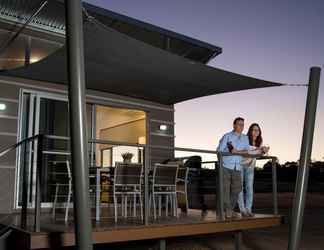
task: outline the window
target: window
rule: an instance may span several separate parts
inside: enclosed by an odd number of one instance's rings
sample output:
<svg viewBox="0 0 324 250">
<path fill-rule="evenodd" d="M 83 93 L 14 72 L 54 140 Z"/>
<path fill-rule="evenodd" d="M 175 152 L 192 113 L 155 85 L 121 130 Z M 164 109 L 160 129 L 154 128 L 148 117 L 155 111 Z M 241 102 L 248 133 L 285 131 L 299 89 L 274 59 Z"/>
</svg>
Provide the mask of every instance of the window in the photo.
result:
<svg viewBox="0 0 324 250">
<path fill-rule="evenodd" d="M 146 132 L 146 116 L 144 111 L 128 109 L 115 108 L 97 105 L 96 110 L 96 138 L 102 140 L 135 144 L 145 144 Z M 126 152 L 133 153 L 132 162 L 141 162 L 142 158 L 142 151 L 140 148 L 131 146 L 123 146 L 103 144 L 96 144 L 96 164 L 106 166 L 114 166 L 116 161 L 117 162 L 123 161 L 122 154 Z"/>
</svg>

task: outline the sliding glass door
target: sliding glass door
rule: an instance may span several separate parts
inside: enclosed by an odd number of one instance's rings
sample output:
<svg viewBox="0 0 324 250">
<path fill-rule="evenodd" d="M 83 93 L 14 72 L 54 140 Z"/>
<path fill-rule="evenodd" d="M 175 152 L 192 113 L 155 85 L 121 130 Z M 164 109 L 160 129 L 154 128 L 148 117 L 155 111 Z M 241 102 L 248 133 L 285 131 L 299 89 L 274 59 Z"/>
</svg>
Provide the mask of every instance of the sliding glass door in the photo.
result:
<svg viewBox="0 0 324 250">
<path fill-rule="evenodd" d="M 43 134 L 50 137 L 44 139 L 44 145 L 42 169 L 42 195 L 41 199 L 43 208 L 47 206 L 52 202 L 55 191 L 55 184 L 59 179 L 63 177 L 66 172 L 66 162 L 69 158 L 69 115 L 67 97 L 59 95 L 53 95 L 48 93 L 23 91 L 21 95 L 20 122 L 20 136 L 19 140 L 39 134 Z M 28 181 L 29 191 L 28 196 L 29 206 L 32 207 L 35 199 L 36 165 L 37 140 L 29 145 L 27 162 L 28 168 Z M 19 208 L 21 204 L 21 191 L 22 170 L 22 165 L 26 163 L 26 158 L 21 156 L 24 152 L 20 151 L 18 165 L 17 192 L 18 190 L 16 205 Z M 61 169 L 57 169 L 59 165 Z"/>
<path fill-rule="evenodd" d="M 42 195 L 41 197 L 42 207 L 51 207 L 54 200 L 55 192 L 57 183 L 64 183 L 67 178 L 68 172 L 66 161 L 70 159 L 70 149 L 69 110 L 67 96 L 36 91 L 23 90 L 20 99 L 19 124 L 19 141 L 38 134 L 47 135 L 44 140 L 42 170 Z M 127 152 L 133 154 L 132 162 L 143 162 L 143 148 L 134 146 L 127 146 L 127 144 L 145 144 L 146 138 L 146 114 L 144 111 L 124 108 L 118 108 L 94 104 L 87 104 L 87 130 L 89 139 L 98 139 L 104 141 L 112 141 L 121 143 L 123 145 L 118 145 L 118 143 L 89 143 L 89 167 L 114 167 L 116 162 L 123 161 L 122 155 Z M 28 147 L 28 159 L 22 157 L 26 152 L 20 151 L 17 162 L 16 193 L 16 206 L 18 209 L 21 205 L 21 194 L 22 166 L 27 163 L 29 194 L 29 206 L 32 207 L 35 199 L 35 195 L 37 147 L 37 140 Z M 93 179 L 90 179 L 90 184 L 95 183 Z M 64 196 L 60 201 L 64 203 Z"/>
</svg>

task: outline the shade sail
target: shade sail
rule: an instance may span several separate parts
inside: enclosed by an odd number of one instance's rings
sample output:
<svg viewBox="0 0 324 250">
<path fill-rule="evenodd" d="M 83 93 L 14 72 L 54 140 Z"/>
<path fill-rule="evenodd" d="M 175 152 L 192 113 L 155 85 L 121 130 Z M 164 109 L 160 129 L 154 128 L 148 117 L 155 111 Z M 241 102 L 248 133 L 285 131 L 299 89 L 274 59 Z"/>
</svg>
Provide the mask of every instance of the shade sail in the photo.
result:
<svg viewBox="0 0 324 250">
<path fill-rule="evenodd" d="M 221 93 L 256 88 L 279 86 L 280 84 L 253 78 L 211 67 L 201 63 L 195 62 L 159 49 L 102 25 L 89 20 L 84 23 L 84 36 L 86 87 L 90 89 L 143 99 L 168 105 L 199 97 Z M 67 73 L 66 48 L 64 47 L 43 60 L 25 67 L 13 70 L 2 72 L 4 75 L 63 84 L 67 84 Z"/>
</svg>

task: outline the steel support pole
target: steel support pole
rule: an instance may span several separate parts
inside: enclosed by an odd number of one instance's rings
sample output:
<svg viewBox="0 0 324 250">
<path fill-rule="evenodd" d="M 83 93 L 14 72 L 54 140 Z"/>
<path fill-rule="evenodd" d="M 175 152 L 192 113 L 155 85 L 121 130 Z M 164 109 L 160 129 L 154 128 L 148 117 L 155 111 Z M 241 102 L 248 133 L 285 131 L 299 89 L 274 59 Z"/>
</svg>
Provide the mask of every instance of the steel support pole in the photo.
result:
<svg viewBox="0 0 324 250">
<path fill-rule="evenodd" d="M 312 67 L 310 70 L 310 74 L 308 90 L 306 107 L 304 125 L 302 142 L 300 156 L 300 165 L 298 168 L 298 172 L 295 189 L 294 204 L 292 217 L 291 221 L 289 238 L 288 249 L 291 250 L 295 250 L 299 249 L 299 245 L 302 231 L 303 217 L 304 209 L 305 205 L 308 182 L 309 165 L 312 151 L 313 137 L 315 123 L 317 104 L 321 69 L 318 67 Z"/>
<path fill-rule="evenodd" d="M 93 249 L 92 242 L 92 238 L 91 215 L 89 199 L 89 180 L 87 140 L 86 121 L 85 85 L 84 59 L 83 42 L 83 31 L 82 8 L 81 0 L 65 0 L 66 18 L 66 35 L 67 51 L 69 94 L 69 108 L 70 122 L 72 173 L 73 183 L 74 205 L 74 214 L 75 236 L 77 249 L 82 250 L 89 250 Z"/>
<path fill-rule="evenodd" d="M 159 242 L 159 250 L 166 250 L 166 240 L 164 239 L 160 239 Z"/>
<path fill-rule="evenodd" d="M 224 207 L 224 198 L 223 179 L 223 158 L 222 153 L 219 152 L 217 155 L 218 161 L 218 173 L 217 177 L 218 179 L 216 180 L 218 188 L 217 188 L 218 190 L 216 199 L 217 201 L 217 214 L 220 220 L 225 220 Z M 215 167 L 216 169 L 216 165 L 215 163 Z"/>
<path fill-rule="evenodd" d="M 243 240 L 242 231 L 238 231 L 236 232 L 235 233 L 235 250 L 242 250 L 243 248 Z"/>
<path fill-rule="evenodd" d="M 272 163 L 272 183 L 273 201 L 273 211 L 276 216 L 278 213 L 278 199 L 277 182 L 277 175 L 276 158 L 274 157 L 271 159 Z"/>
</svg>

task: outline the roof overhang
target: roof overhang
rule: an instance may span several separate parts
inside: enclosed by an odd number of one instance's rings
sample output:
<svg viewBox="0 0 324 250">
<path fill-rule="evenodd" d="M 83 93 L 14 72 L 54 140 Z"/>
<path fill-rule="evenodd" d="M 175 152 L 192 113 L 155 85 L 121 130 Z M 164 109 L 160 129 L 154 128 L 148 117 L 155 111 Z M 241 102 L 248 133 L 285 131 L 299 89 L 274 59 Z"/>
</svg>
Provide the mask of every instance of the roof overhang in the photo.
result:
<svg viewBox="0 0 324 250">
<path fill-rule="evenodd" d="M 105 26 L 99 25 L 93 21 L 87 20 L 84 24 L 84 37 L 86 88 L 126 96 L 127 96 L 169 105 L 199 97 L 228 92 L 257 88 L 276 86 L 281 84 L 253 78 L 211 67 L 170 53 L 129 37 Z M 41 61 L 22 68 L 1 72 L 5 75 L 48 82 L 68 84 L 66 54 L 66 47 L 63 48 Z"/>
<path fill-rule="evenodd" d="M 119 32 L 156 47 L 186 58 L 200 62 L 207 63 L 216 56 L 222 53 L 222 48 L 160 27 L 105 9 L 83 2 L 83 6 L 86 13 L 94 17 L 107 26 Z M 59 40 L 65 37 L 65 9 L 63 0 L 50 0 L 47 4 L 29 24 L 25 29 L 23 33 L 32 33 L 38 36 L 46 35 Z M 42 1 L 26 0 L 20 0 L 18 1 L 0 1 L 0 26 L 9 25 L 11 26 L 9 30 L 13 30 L 12 28 L 22 26 L 35 11 L 39 8 Z"/>
</svg>

